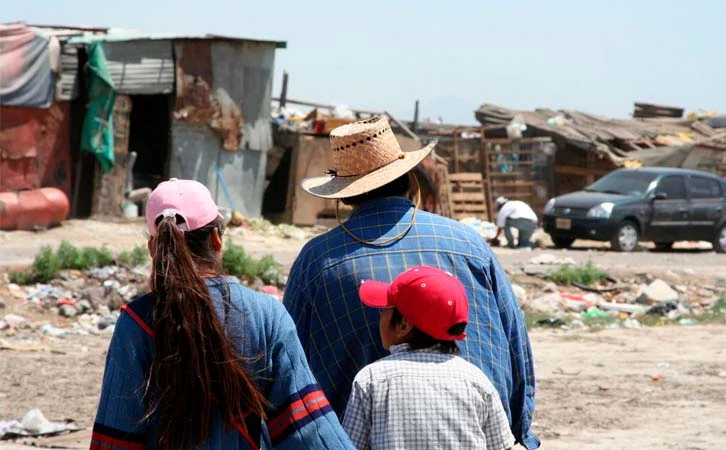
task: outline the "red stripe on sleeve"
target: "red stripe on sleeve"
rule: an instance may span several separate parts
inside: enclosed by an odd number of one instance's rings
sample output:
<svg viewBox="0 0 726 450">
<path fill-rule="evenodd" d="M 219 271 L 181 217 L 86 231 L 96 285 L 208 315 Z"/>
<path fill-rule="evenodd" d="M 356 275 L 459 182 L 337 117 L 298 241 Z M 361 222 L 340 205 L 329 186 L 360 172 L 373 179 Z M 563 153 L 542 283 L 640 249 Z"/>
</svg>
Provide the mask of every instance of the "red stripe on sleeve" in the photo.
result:
<svg viewBox="0 0 726 450">
<path fill-rule="evenodd" d="M 124 305 L 121 307 L 121 311 L 127 313 L 149 336 L 153 337 L 154 333 L 152 329 L 130 308 L 128 308 L 128 305 Z"/>
<path fill-rule="evenodd" d="M 329 405 L 329 403 L 323 392 L 318 390 L 307 395 L 301 400 L 294 402 L 277 417 L 268 423 L 268 427 L 270 435 L 273 439 L 282 434 L 289 426 L 302 419 L 314 412 Z"/>
<path fill-rule="evenodd" d="M 108 450 L 109 448 L 123 450 L 143 450 L 143 445 L 142 443 L 127 441 L 110 437 L 98 432 L 93 432 L 92 437 L 92 441 L 90 446 L 90 450 Z"/>
</svg>

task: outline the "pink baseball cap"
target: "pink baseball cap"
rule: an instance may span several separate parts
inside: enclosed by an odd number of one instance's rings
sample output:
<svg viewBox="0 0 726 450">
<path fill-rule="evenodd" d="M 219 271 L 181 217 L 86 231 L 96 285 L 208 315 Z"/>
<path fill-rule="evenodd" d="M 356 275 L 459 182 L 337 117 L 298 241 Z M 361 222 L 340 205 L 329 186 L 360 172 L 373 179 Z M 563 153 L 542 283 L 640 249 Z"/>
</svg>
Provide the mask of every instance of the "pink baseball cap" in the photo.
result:
<svg viewBox="0 0 726 450">
<path fill-rule="evenodd" d="M 403 272 L 390 284 L 366 279 L 360 286 L 359 293 L 362 302 L 370 307 L 381 308 L 396 307 L 404 318 L 421 331 L 436 339 L 446 341 L 463 340 L 467 334 L 451 335 L 447 331 L 454 325 L 468 321 L 468 303 L 465 289 L 461 282 L 449 273 L 433 267 L 425 266 L 418 266 Z"/>
<path fill-rule="evenodd" d="M 184 222 L 178 225 L 183 231 L 192 231 L 206 226 L 216 218 L 221 217 L 218 208 L 207 187 L 197 181 L 172 178 L 167 181 L 160 183 L 149 196 L 146 206 L 145 215 L 150 235 L 155 236 L 157 232 L 157 222 L 160 217 L 180 216 Z"/>
</svg>

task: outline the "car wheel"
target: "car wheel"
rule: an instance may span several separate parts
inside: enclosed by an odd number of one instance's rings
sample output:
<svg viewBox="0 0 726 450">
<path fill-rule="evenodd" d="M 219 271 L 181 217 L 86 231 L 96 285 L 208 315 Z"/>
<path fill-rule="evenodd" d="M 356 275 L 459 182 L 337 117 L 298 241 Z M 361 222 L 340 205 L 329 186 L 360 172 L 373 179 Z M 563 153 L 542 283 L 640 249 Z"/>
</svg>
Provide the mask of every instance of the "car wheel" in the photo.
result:
<svg viewBox="0 0 726 450">
<path fill-rule="evenodd" d="M 724 223 L 718 231 L 712 243 L 715 251 L 719 253 L 726 253 L 726 225 Z"/>
<path fill-rule="evenodd" d="M 637 248 L 639 240 L 639 230 L 637 224 L 631 221 L 624 221 L 619 225 L 615 234 L 611 240 L 611 245 L 614 251 L 629 252 L 633 251 Z"/>
<path fill-rule="evenodd" d="M 566 249 L 571 247 L 575 239 L 571 238 L 555 237 L 551 237 L 553 243 L 556 248 Z"/>
<path fill-rule="evenodd" d="M 656 242 L 655 245 L 655 251 L 662 252 L 669 251 L 673 248 L 674 242 Z"/>
</svg>

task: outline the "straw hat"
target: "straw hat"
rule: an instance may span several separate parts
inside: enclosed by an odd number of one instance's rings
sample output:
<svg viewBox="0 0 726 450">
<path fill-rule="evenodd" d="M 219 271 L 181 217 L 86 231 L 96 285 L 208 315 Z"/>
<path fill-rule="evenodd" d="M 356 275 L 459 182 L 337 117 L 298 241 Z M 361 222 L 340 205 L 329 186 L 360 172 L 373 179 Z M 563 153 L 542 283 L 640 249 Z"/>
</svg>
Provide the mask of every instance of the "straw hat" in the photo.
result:
<svg viewBox="0 0 726 450">
<path fill-rule="evenodd" d="M 332 167 L 328 170 L 327 175 L 303 179 L 301 183 L 302 189 L 314 196 L 332 199 L 340 199 L 360 195 L 380 187 L 410 171 L 430 153 L 436 144 L 435 140 L 425 147 L 417 150 L 403 152 L 386 118 L 379 115 L 369 119 L 344 125 L 331 131 L 330 138 Z"/>
</svg>

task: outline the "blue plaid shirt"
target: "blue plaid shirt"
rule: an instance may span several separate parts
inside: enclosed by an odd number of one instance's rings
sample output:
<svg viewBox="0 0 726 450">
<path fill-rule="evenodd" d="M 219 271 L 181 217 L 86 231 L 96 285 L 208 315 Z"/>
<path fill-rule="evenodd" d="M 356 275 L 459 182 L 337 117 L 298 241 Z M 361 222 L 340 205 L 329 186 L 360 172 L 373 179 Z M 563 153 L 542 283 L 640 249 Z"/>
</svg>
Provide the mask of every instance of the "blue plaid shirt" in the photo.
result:
<svg viewBox="0 0 726 450">
<path fill-rule="evenodd" d="M 284 302 L 296 324 L 299 336 L 313 372 L 338 416 L 343 415 L 355 376 L 360 369 L 386 355 L 379 339 L 379 311 L 364 306 L 359 300 L 358 289 L 362 280 L 369 279 L 390 282 L 400 273 L 413 266 L 430 265 L 453 273 L 465 286 L 470 304 L 470 315 L 466 339 L 459 343 L 463 357 L 481 369 L 489 378 L 499 393 L 516 439 L 530 450 L 539 447 L 539 440 L 530 430 L 534 408 L 535 382 L 531 349 L 524 319 L 505 273 L 488 246 L 476 232 L 469 227 L 446 218 L 419 210 L 416 214 L 414 225 L 404 237 L 383 247 L 365 245 L 353 240 L 340 226 L 315 238 L 305 245 L 293 266 L 285 293 Z M 355 209 L 345 226 L 359 238 L 369 241 L 382 240 L 402 232 L 411 221 L 414 209 L 411 202 L 403 198 L 387 198 L 368 202 Z"/>
</svg>

